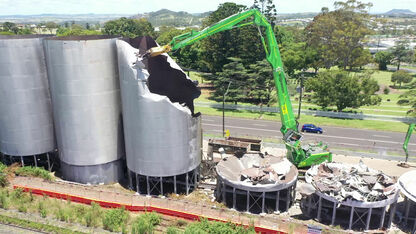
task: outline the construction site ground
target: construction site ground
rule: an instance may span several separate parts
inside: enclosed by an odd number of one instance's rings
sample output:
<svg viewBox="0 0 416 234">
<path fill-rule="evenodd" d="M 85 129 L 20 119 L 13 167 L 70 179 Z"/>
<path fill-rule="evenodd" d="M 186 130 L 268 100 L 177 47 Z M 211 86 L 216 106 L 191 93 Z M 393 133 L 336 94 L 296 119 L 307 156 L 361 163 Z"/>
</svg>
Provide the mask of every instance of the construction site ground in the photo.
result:
<svg viewBox="0 0 416 234">
<path fill-rule="evenodd" d="M 235 223 L 265 227 L 289 233 L 307 233 L 308 229 L 308 225 L 314 225 L 322 227 L 324 233 L 341 233 L 345 231 L 339 227 L 326 226 L 314 220 L 307 217 L 303 216 L 299 206 L 300 195 L 297 192 L 296 202 L 287 212 L 279 214 L 268 214 L 256 215 L 238 212 L 227 208 L 222 204 L 215 201 L 213 194 L 213 190 L 208 188 L 200 188 L 194 191 L 189 196 L 172 194 L 167 197 L 154 197 L 139 195 L 118 184 L 108 185 L 83 185 L 59 180 L 53 182 L 45 181 L 39 178 L 23 177 L 17 177 L 12 180 L 12 186 L 33 188 L 50 191 L 73 196 L 85 197 L 93 200 L 119 203 L 127 205 L 140 206 L 158 207 L 190 213 L 203 217 L 215 218 L 219 220 L 235 222 Z M 389 175 L 398 177 L 405 172 L 416 169 L 416 164 L 410 163 L 410 168 L 405 168 L 398 166 L 398 162 L 377 159 L 353 157 L 342 155 L 334 155 L 333 161 L 353 164 L 357 163 L 361 160 L 373 169 L 380 170 Z M 176 217 L 164 216 L 164 221 L 161 226 L 156 229 L 161 232 L 168 226 L 175 222 Z M 271 154 L 280 155 L 286 152 L 281 149 L 270 148 L 264 150 Z M 389 232 L 399 233 L 402 231 L 393 225 Z"/>
</svg>

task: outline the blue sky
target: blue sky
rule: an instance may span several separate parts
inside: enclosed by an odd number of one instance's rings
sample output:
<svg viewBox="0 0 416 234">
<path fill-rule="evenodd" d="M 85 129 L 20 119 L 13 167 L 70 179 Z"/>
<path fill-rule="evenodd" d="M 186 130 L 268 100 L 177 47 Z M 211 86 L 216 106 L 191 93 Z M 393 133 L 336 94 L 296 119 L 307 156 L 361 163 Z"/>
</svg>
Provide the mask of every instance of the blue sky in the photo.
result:
<svg viewBox="0 0 416 234">
<path fill-rule="evenodd" d="M 227 2 L 222 0 L 0 0 L 0 15 L 31 14 L 58 13 L 57 14 L 73 14 L 96 13 L 96 14 L 107 13 L 133 14 L 154 11 L 164 8 L 176 11 L 185 11 L 195 13 L 210 11 L 215 10 L 220 3 Z M 273 0 L 279 13 L 314 12 L 318 12 L 324 6 L 332 8 L 334 0 Z M 416 12 L 416 0 L 372 0 L 373 6 L 370 11 L 373 13 L 385 12 L 392 9 L 409 9 Z M 228 0 L 241 4 L 251 6 L 254 0 Z M 369 0 L 362 0 L 362 2 L 369 2 Z"/>
</svg>

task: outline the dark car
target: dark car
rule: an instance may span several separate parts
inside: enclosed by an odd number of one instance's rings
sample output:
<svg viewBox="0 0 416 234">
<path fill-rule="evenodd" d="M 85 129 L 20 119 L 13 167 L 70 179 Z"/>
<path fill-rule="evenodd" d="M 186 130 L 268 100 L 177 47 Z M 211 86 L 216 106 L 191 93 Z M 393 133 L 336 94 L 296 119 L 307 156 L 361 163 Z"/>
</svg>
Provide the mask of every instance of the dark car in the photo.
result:
<svg viewBox="0 0 416 234">
<path fill-rule="evenodd" d="M 304 124 L 302 127 L 301 131 L 304 132 L 310 132 L 322 134 L 323 133 L 323 129 L 320 127 L 316 126 L 312 124 Z"/>
</svg>

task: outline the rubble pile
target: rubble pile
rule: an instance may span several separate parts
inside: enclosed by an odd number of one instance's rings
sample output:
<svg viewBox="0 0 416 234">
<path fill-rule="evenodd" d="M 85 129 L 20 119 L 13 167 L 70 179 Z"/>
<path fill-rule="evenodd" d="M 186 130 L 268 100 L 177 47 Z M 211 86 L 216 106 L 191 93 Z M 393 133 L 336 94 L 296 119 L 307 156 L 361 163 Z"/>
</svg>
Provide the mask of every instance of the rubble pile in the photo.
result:
<svg viewBox="0 0 416 234">
<path fill-rule="evenodd" d="M 298 172 L 296 167 L 284 156 L 275 156 L 270 154 L 254 153 L 247 153 L 242 156 L 230 156 L 225 158 L 218 163 L 216 167 L 217 175 L 234 186 L 234 185 L 249 188 L 253 186 L 271 189 L 275 187 L 282 187 L 283 184 L 291 183 L 297 179 Z"/>
<path fill-rule="evenodd" d="M 262 158 L 264 160 L 256 160 L 249 164 L 251 166 L 240 171 L 240 177 L 241 181 L 255 185 L 258 184 L 274 184 L 280 181 L 285 180 L 286 174 L 289 172 L 292 165 L 287 159 L 284 158 L 279 162 L 270 163 L 270 157 L 275 157 L 269 155 Z M 249 155 L 245 157 L 250 157 Z"/>
<path fill-rule="evenodd" d="M 350 165 L 338 163 L 324 163 L 310 168 L 306 173 L 306 181 L 314 186 L 313 187 L 320 192 L 335 198 L 340 202 L 351 200 L 366 202 L 374 202 L 379 201 L 393 197 L 397 192 L 396 181 L 392 178 L 379 171 L 368 168 L 362 161 L 357 165 Z"/>
</svg>

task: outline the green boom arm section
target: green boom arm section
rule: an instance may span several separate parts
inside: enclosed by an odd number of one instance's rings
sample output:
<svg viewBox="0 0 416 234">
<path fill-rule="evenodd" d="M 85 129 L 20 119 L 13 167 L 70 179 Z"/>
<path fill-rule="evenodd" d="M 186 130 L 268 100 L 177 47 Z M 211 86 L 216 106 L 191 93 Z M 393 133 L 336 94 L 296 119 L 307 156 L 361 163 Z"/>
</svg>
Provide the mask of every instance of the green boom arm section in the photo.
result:
<svg viewBox="0 0 416 234">
<path fill-rule="evenodd" d="M 403 150 L 404 149 L 406 155 L 406 159 L 405 162 L 409 161 L 408 160 L 409 155 L 408 150 L 408 144 L 409 142 L 414 129 L 415 129 L 416 124 L 414 123 L 412 123 L 411 125 L 410 123 L 406 136 L 403 146 Z"/>
<path fill-rule="evenodd" d="M 233 15 L 219 22 L 200 31 L 193 31 L 174 37 L 171 42 L 167 45 L 150 49 L 147 53 L 152 57 L 171 50 L 176 50 L 192 44 L 198 41 L 217 33 L 227 30 L 249 25 L 256 25 L 259 29 L 261 40 L 266 53 L 266 58 L 272 67 L 274 79 L 278 97 L 278 103 L 280 111 L 280 115 L 282 124 L 281 131 L 288 153 L 288 159 L 293 163 L 299 167 L 304 167 L 309 166 L 323 162 L 332 160 L 332 155 L 322 143 L 315 145 L 309 145 L 303 148 L 300 143 L 301 135 L 298 130 L 298 124 L 294 116 L 291 103 L 282 62 L 277 42 L 271 25 L 258 9 L 251 9 L 246 11 Z M 260 28 L 264 28 L 265 34 L 265 39 L 262 34 Z M 253 20 L 247 21 L 248 17 Z"/>
</svg>

